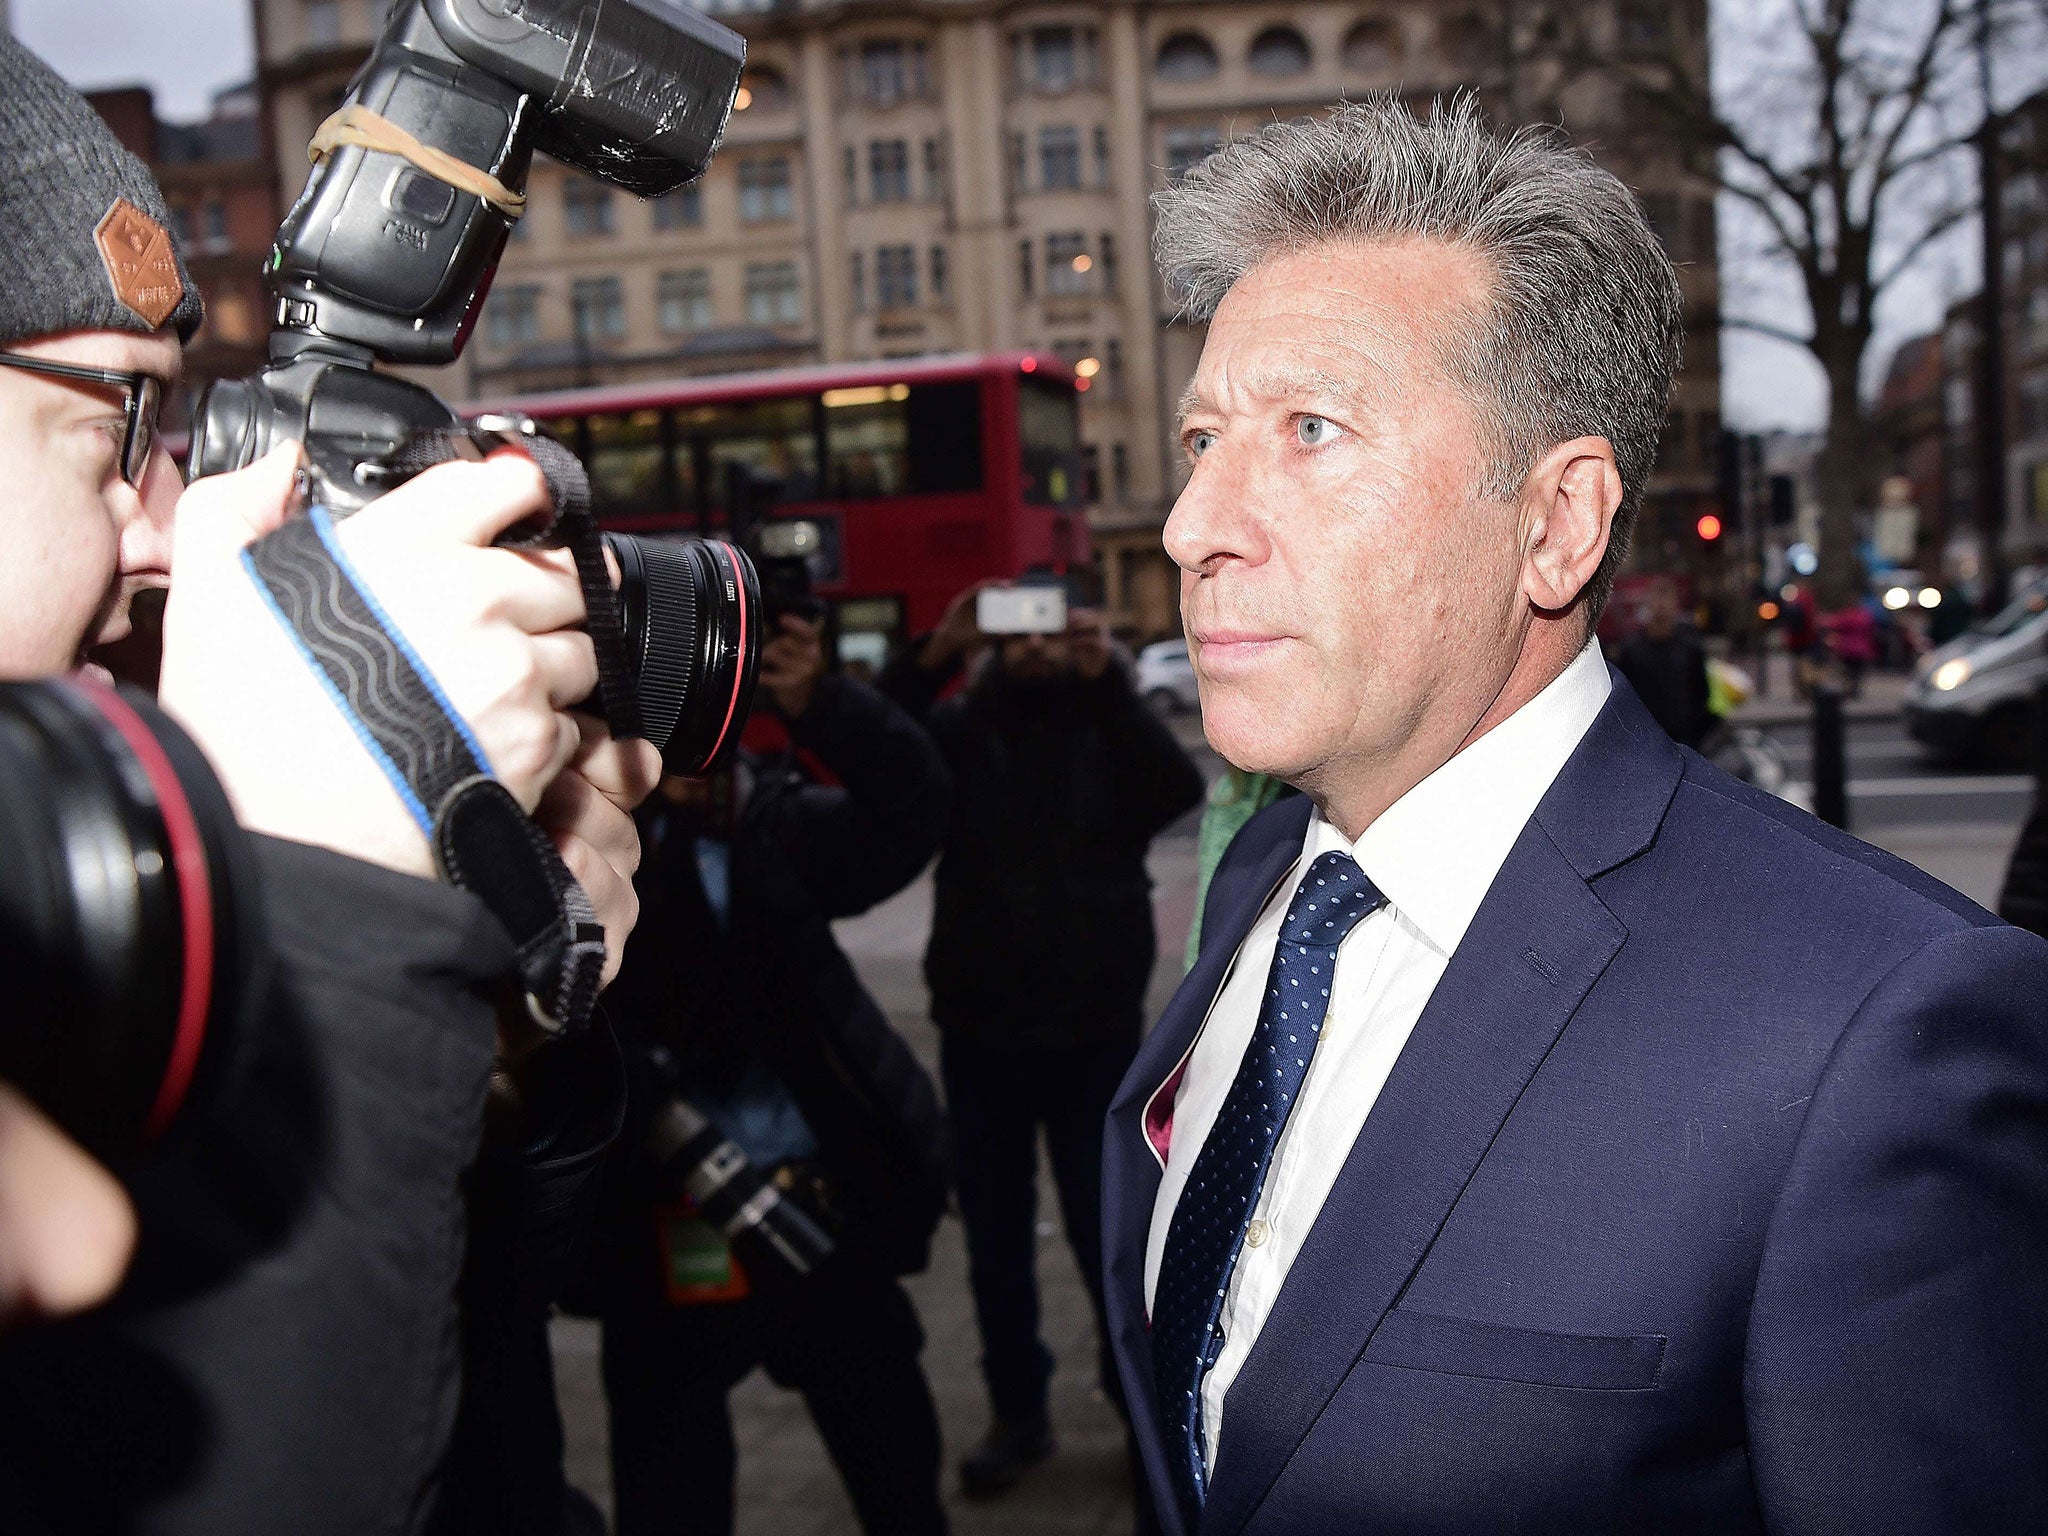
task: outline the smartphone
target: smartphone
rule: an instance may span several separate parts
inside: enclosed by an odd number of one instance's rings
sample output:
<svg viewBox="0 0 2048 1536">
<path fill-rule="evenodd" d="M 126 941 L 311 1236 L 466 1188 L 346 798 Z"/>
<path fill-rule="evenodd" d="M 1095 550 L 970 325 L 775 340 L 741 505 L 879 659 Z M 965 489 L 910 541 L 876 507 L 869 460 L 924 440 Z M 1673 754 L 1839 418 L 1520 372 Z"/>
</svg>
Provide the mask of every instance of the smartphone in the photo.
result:
<svg viewBox="0 0 2048 1536">
<path fill-rule="evenodd" d="M 977 594 L 976 621 L 980 631 L 987 635 L 1052 634 L 1064 632 L 1067 626 L 1066 596 L 1063 590 L 1057 587 L 1026 586 L 1022 587 L 984 589 Z"/>
</svg>

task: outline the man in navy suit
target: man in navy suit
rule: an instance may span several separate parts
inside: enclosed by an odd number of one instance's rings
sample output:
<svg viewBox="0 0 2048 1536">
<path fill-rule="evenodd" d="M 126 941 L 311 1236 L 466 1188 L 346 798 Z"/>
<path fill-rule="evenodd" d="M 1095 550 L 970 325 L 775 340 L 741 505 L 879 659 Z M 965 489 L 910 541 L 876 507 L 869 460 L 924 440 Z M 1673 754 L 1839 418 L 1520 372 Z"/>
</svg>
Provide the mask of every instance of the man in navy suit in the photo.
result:
<svg viewBox="0 0 2048 1536">
<path fill-rule="evenodd" d="M 1248 823 L 1213 878 L 1198 961 L 1123 1083 L 1106 1126 L 1107 1311 L 1151 1493 L 1168 1536 L 1341 1536 L 1345 1533 L 2006 1532 L 2048 1529 L 2048 947 L 1909 867 L 1721 774 L 1664 735 L 1591 641 L 1661 436 L 1682 324 L 1676 277 L 1626 189 L 1582 158 L 1540 139 L 1493 137 L 1466 101 L 1420 123 L 1392 101 L 1265 129 L 1221 151 L 1161 198 L 1158 249 L 1170 286 L 1210 331 L 1180 415 L 1190 477 L 1167 525 L 1210 740 L 1228 761 L 1303 789 Z"/>
</svg>

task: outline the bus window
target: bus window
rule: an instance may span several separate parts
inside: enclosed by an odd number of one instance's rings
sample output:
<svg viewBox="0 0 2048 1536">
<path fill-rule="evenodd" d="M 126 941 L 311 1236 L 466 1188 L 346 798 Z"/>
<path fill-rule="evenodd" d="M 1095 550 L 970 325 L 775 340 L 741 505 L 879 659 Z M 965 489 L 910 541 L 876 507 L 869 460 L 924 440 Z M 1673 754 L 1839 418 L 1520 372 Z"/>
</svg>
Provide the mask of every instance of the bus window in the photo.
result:
<svg viewBox="0 0 2048 1536">
<path fill-rule="evenodd" d="M 982 481 L 979 387 L 972 382 L 912 386 L 901 383 L 830 390 L 824 393 L 828 495 L 845 498 L 968 492 L 980 489 Z"/>
<path fill-rule="evenodd" d="M 1020 380 L 1020 429 L 1025 502 L 1032 504 L 1065 507 L 1078 505 L 1081 499 L 1077 398 L 1070 386 L 1026 378 Z"/>
<path fill-rule="evenodd" d="M 758 475 L 781 483 L 780 501 L 804 501 L 816 499 L 818 483 L 817 444 L 811 396 L 704 407 L 677 412 L 677 432 L 706 440 L 708 447 L 708 505 L 723 512 L 729 465 L 744 464 Z"/>
<path fill-rule="evenodd" d="M 581 457 L 584 451 L 582 432 L 582 418 L 576 416 L 541 417 L 535 422 L 541 431 Z"/>
<path fill-rule="evenodd" d="M 591 485 L 593 511 L 602 514 L 652 514 L 668 510 L 664 474 L 661 412 L 651 409 L 625 414 L 592 414 L 585 419 L 588 437 L 585 459 Z"/>
</svg>

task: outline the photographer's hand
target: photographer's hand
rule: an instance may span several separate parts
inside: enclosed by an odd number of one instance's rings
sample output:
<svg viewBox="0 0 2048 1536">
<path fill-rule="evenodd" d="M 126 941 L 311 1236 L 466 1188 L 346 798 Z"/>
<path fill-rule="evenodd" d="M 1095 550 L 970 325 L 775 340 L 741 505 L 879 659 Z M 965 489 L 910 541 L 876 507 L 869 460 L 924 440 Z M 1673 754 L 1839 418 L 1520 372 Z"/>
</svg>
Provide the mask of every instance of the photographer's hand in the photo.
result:
<svg viewBox="0 0 2048 1536">
<path fill-rule="evenodd" d="M 640 904 L 631 880 L 641 857 L 640 841 L 631 813 L 661 779 L 660 752 L 644 740 L 614 740 L 600 719 L 580 714 L 572 716 L 582 731 L 577 755 L 543 795 L 535 816 L 591 899 L 606 936 L 605 984 L 615 977 Z"/>
<path fill-rule="evenodd" d="M 806 713 L 825 670 L 821 624 L 785 614 L 780 620 L 778 633 L 763 649 L 759 675 L 759 688 L 770 697 L 783 719 L 793 721 Z"/>
<path fill-rule="evenodd" d="M 122 1277 L 136 1241 L 136 1218 L 121 1184 L 12 1088 L 0 1082 L 0 1326 L 24 1316 L 56 1317 L 79 1311 L 105 1300 Z"/>
<path fill-rule="evenodd" d="M 292 515 L 298 451 L 288 444 L 248 469 L 195 482 L 179 503 L 174 543 L 174 589 L 166 610 L 161 700 L 206 749 L 245 826 L 431 878 L 434 867 L 424 835 L 260 595 L 238 559 L 243 546 Z M 339 540 L 355 569 L 473 731 L 497 777 L 529 812 L 581 745 L 580 731 L 565 711 L 596 684 L 589 637 L 571 628 L 583 619 L 582 595 L 567 551 L 525 554 L 490 547 L 499 532 L 548 505 L 545 482 L 531 460 L 507 453 L 484 462 L 438 465 L 337 525 Z"/>
<path fill-rule="evenodd" d="M 927 638 L 918 659 L 920 667 L 931 672 L 945 671 L 984 642 L 977 620 L 977 603 L 980 592 L 986 589 L 1012 585 L 1007 581 L 992 578 L 974 583 L 954 596 L 939 623 Z"/>
</svg>

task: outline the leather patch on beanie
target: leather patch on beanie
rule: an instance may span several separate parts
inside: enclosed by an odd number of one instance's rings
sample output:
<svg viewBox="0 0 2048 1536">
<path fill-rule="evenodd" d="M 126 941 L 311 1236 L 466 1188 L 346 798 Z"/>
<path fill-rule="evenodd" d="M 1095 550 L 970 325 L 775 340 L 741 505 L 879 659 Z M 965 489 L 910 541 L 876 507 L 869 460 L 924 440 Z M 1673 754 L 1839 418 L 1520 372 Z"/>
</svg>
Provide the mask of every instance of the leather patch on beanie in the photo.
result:
<svg viewBox="0 0 2048 1536">
<path fill-rule="evenodd" d="M 115 297 L 153 329 L 162 326 L 183 300 L 184 290 L 169 234 L 164 227 L 125 198 L 117 196 L 95 229 L 95 236 Z"/>
</svg>

